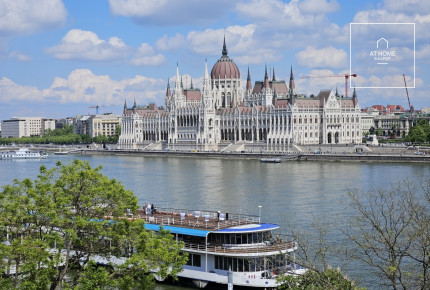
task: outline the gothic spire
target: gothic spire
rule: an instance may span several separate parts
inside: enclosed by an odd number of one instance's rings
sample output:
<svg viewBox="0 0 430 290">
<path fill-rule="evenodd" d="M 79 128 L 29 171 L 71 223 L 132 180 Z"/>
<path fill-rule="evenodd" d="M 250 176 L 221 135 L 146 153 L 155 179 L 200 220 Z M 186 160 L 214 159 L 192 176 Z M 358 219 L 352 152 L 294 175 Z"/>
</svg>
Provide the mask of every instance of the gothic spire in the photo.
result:
<svg viewBox="0 0 430 290">
<path fill-rule="evenodd" d="M 272 81 L 276 81 L 275 72 L 274 67 L 273 69 L 273 74 Z"/>
<path fill-rule="evenodd" d="M 247 80 L 246 89 L 247 91 L 251 91 L 252 89 L 251 77 L 250 76 L 249 65 L 248 67 L 248 71 Z"/>
<path fill-rule="evenodd" d="M 191 79 L 190 89 L 193 89 L 193 85 L 192 78 Z"/>
<path fill-rule="evenodd" d="M 180 87 L 180 78 L 178 64 L 177 62 L 176 74 L 175 85 L 175 91 L 179 89 Z"/>
<path fill-rule="evenodd" d="M 264 80 L 268 79 L 267 67 L 267 63 L 265 66 L 265 75 Z"/>
<path fill-rule="evenodd" d="M 265 73 L 264 82 L 263 86 L 267 89 L 269 89 L 270 85 L 267 71 L 267 64 L 265 67 Z"/>
<path fill-rule="evenodd" d="M 292 65 L 291 67 L 290 76 L 289 88 L 292 89 L 296 88 L 295 87 L 294 78 L 292 69 Z"/>
<path fill-rule="evenodd" d="M 227 48 L 226 48 L 225 33 L 224 36 L 224 40 L 223 45 L 222 56 L 227 56 L 228 52 Z"/>
<path fill-rule="evenodd" d="M 167 87 L 166 92 L 166 96 L 169 97 L 171 96 L 170 84 L 169 79 L 168 77 Z"/>
<path fill-rule="evenodd" d="M 127 106 L 126 101 L 125 99 L 124 105 L 124 109 L 127 109 Z"/>
</svg>

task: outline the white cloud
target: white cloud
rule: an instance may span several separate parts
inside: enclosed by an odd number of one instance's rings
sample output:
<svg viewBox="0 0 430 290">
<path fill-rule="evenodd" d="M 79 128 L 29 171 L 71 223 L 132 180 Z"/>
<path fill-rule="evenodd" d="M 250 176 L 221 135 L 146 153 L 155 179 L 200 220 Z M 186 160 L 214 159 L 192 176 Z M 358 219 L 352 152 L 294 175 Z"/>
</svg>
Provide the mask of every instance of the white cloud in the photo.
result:
<svg viewBox="0 0 430 290">
<path fill-rule="evenodd" d="M 126 16 L 133 17 L 143 17 L 151 15 L 158 11 L 166 5 L 167 0 L 150 1 L 130 0 L 109 0 L 110 8 L 112 13 L 116 15 Z"/>
<path fill-rule="evenodd" d="M 309 46 L 305 50 L 300 52 L 295 55 L 297 60 L 300 65 L 312 68 L 322 67 L 333 68 L 344 68 L 348 67 L 348 62 L 347 53 L 343 49 L 339 49 L 332 47 L 328 47 L 319 49 Z"/>
<path fill-rule="evenodd" d="M 422 13 L 430 13 L 430 6 L 428 2 L 427 1 L 417 0 L 405 0 L 401 1 L 395 0 L 385 0 L 384 3 L 384 8 L 390 11 L 395 12 L 409 13 L 413 15 L 415 15 L 417 12 Z"/>
<path fill-rule="evenodd" d="M 61 26 L 66 22 L 67 12 L 62 1 L 60 0 L 0 0 L 0 35 L 7 36 L 13 36 L 21 34 L 28 34 L 48 29 L 52 29 Z"/>
<path fill-rule="evenodd" d="M 0 102 L 4 104 L 11 103 L 24 100 L 29 101 L 38 101 L 42 100 L 41 96 L 41 92 L 36 87 L 26 86 L 22 86 L 17 84 L 11 80 L 5 77 L 0 80 Z"/>
<path fill-rule="evenodd" d="M 330 13 L 339 10 L 340 6 L 337 2 L 336 0 L 332 0 L 328 2 L 325 1 L 327 0 L 304 0 L 304 1 L 298 3 L 300 10 L 306 13 Z"/>
<path fill-rule="evenodd" d="M 166 58 L 161 54 L 155 54 L 155 53 L 152 47 L 146 43 L 142 43 L 135 55 L 131 60 L 130 62 L 132 65 L 139 66 L 154 66 L 162 64 L 166 62 Z"/>
<path fill-rule="evenodd" d="M 22 53 L 18 51 L 13 51 L 9 53 L 9 58 L 15 59 L 20 61 L 25 62 L 32 60 L 32 58 L 28 55 Z"/>
<path fill-rule="evenodd" d="M 118 60 L 123 59 L 129 54 L 129 49 L 121 39 L 116 37 L 112 37 L 107 41 L 100 39 L 96 33 L 78 29 L 72 29 L 63 37 L 60 44 L 47 49 L 47 52 L 56 58 L 66 60 L 90 60 L 97 61 Z"/>
<path fill-rule="evenodd" d="M 267 48 L 256 40 L 255 32 L 256 28 L 252 23 L 248 25 L 242 26 L 237 25 L 227 27 L 225 30 L 221 29 L 215 30 L 211 29 L 207 29 L 203 31 L 191 31 L 187 36 L 187 43 L 192 52 L 207 56 L 212 55 L 220 56 L 222 51 L 223 38 L 225 37 L 229 56 L 231 56 L 236 63 L 245 65 L 250 64 L 258 64 L 281 60 L 281 53 L 272 47 Z"/>
<path fill-rule="evenodd" d="M 117 81 L 112 79 L 106 75 L 96 75 L 87 69 L 76 69 L 70 73 L 67 78 L 56 77 L 53 81 L 50 87 L 41 90 L 35 87 L 20 85 L 7 78 L 0 79 L 0 101 L 4 104 L 13 104 L 18 101 L 22 101 L 44 103 L 55 103 L 62 107 L 66 104 L 77 104 L 81 103 L 88 104 L 122 105 L 125 99 L 131 100 L 136 99 L 136 101 L 142 104 L 153 103 L 163 103 L 164 99 L 164 93 L 166 84 L 164 80 L 150 78 L 143 76 L 135 76 L 134 78 Z"/>
<path fill-rule="evenodd" d="M 109 0 L 111 14 L 133 18 L 136 23 L 144 25 L 147 24 L 163 26 L 174 25 L 201 24 L 206 25 L 218 19 L 227 13 L 234 5 L 234 1 L 226 0 L 167 0 L 149 1 L 131 0 Z"/>
<path fill-rule="evenodd" d="M 155 46 L 160 50 L 174 50 L 179 48 L 184 45 L 185 41 L 185 39 L 183 35 L 179 33 L 172 37 L 169 37 L 166 35 L 156 41 Z"/>
</svg>

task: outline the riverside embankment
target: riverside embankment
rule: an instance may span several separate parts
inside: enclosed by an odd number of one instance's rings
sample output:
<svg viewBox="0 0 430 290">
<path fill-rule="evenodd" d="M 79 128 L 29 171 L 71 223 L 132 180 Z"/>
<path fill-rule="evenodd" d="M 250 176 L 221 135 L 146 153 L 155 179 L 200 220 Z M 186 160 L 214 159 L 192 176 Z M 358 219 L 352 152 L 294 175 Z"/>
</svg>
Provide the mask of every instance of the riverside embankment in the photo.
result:
<svg viewBox="0 0 430 290">
<path fill-rule="evenodd" d="M 372 153 L 366 153 L 362 152 L 358 153 L 345 153 L 333 152 L 317 154 L 311 153 L 292 153 L 288 154 L 278 153 L 264 153 L 242 152 L 231 152 L 227 153 L 217 152 L 195 152 L 173 151 L 148 151 L 126 150 L 91 150 L 82 149 L 82 150 L 73 152 L 76 154 L 92 154 L 137 156 L 148 157 L 159 157 L 166 158 L 173 157 L 196 158 L 210 158 L 233 159 L 250 159 L 273 158 L 278 158 L 290 160 L 293 159 L 304 161 L 342 161 L 365 162 L 430 162 L 430 155 L 417 155 L 413 152 L 401 153 L 393 153 L 392 150 L 380 150 L 384 152 Z"/>
</svg>

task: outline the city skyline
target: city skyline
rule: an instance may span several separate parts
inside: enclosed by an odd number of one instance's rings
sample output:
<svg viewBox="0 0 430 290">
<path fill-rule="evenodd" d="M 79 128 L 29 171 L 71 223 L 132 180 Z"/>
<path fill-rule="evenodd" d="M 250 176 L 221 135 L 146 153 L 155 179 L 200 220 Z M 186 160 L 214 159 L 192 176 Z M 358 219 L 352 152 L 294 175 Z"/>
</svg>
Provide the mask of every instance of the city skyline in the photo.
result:
<svg viewBox="0 0 430 290">
<path fill-rule="evenodd" d="M 244 87 L 248 66 L 253 83 L 263 79 L 265 66 L 271 71 L 275 71 L 277 79 L 288 80 L 291 66 L 294 72 L 297 94 L 316 95 L 323 89 L 337 89 L 343 94 L 345 82 L 343 77 L 330 77 L 350 73 L 350 23 L 415 23 L 415 83 L 410 64 L 405 62 L 405 57 L 411 57 L 411 49 L 398 47 L 396 63 L 405 69 L 366 70 L 370 75 L 359 74 L 352 82 L 352 87 L 375 86 L 401 80 L 402 73 L 406 73 L 412 105 L 416 108 L 429 106 L 428 99 L 430 46 L 428 42 L 430 30 L 430 7 L 421 1 L 362 1 L 358 2 L 314 0 L 296 1 L 261 0 L 239 1 L 186 1 L 174 0 L 158 2 L 114 0 L 75 1 L 67 0 L 12 1 L 0 0 L 0 39 L 0 116 L 1 120 L 23 116 L 39 116 L 57 118 L 97 112 L 92 106 L 98 105 L 100 113 L 111 112 L 120 114 L 125 101 L 142 105 L 153 103 L 164 105 L 167 80 L 174 81 L 177 64 L 186 87 L 193 80 L 194 87 L 202 88 L 205 60 L 210 68 L 221 55 L 222 43 L 225 35 L 229 55 L 239 67 Z M 378 104 L 396 104 L 409 108 L 405 89 L 357 89 L 358 99 L 362 108 Z M 393 46 L 396 38 L 384 36 Z M 397 74 L 397 79 L 391 78 L 390 73 Z"/>
</svg>

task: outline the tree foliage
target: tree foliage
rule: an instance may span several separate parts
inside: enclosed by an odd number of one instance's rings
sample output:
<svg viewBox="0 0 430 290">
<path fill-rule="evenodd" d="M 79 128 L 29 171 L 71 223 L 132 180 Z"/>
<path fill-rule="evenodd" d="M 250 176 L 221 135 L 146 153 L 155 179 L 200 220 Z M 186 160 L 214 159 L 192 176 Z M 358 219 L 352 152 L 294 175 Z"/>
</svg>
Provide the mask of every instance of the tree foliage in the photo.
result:
<svg viewBox="0 0 430 290">
<path fill-rule="evenodd" d="M 356 286 L 352 280 L 351 280 L 340 271 L 340 269 L 334 269 L 328 268 L 323 271 L 308 270 L 305 274 L 296 276 L 294 275 L 283 276 L 282 280 L 280 280 L 281 284 L 277 289 L 304 290 L 310 289 L 315 290 L 324 290 L 328 289 L 335 290 L 355 290 L 364 289 Z"/>
<path fill-rule="evenodd" d="M 171 235 L 163 231 L 159 234 L 145 231 L 143 220 L 125 218 L 127 214 L 135 212 L 137 208 L 137 199 L 131 191 L 126 190 L 122 184 L 114 179 L 109 179 L 100 172 L 101 167 L 91 168 L 88 162 L 76 160 L 64 166 L 59 161 L 56 167 L 49 170 L 42 165 L 37 179 L 14 180 L 13 184 L 4 186 L 0 194 L 0 236 L 4 242 L 0 244 L 0 267 L 5 274 L 0 280 L 0 288 L 41 289 L 55 289 L 79 286 L 79 288 L 92 289 L 105 286 L 129 289 L 136 287 L 147 288 L 153 279 L 149 272 L 154 269 L 159 276 L 164 278 L 169 274 L 175 276 L 187 259 L 180 254 L 181 244 L 176 242 Z M 110 258 L 111 267 L 98 267 L 93 259 L 103 259 L 108 263 Z M 72 281 L 65 281 L 65 277 L 73 270 Z"/>
<path fill-rule="evenodd" d="M 414 142 L 421 143 L 430 142 L 430 126 L 426 120 L 418 120 L 416 124 L 416 125 L 411 128 L 410 127 L 409 133 L 406 137 L 406 141 L 409 142 Z"/>
</svg>

